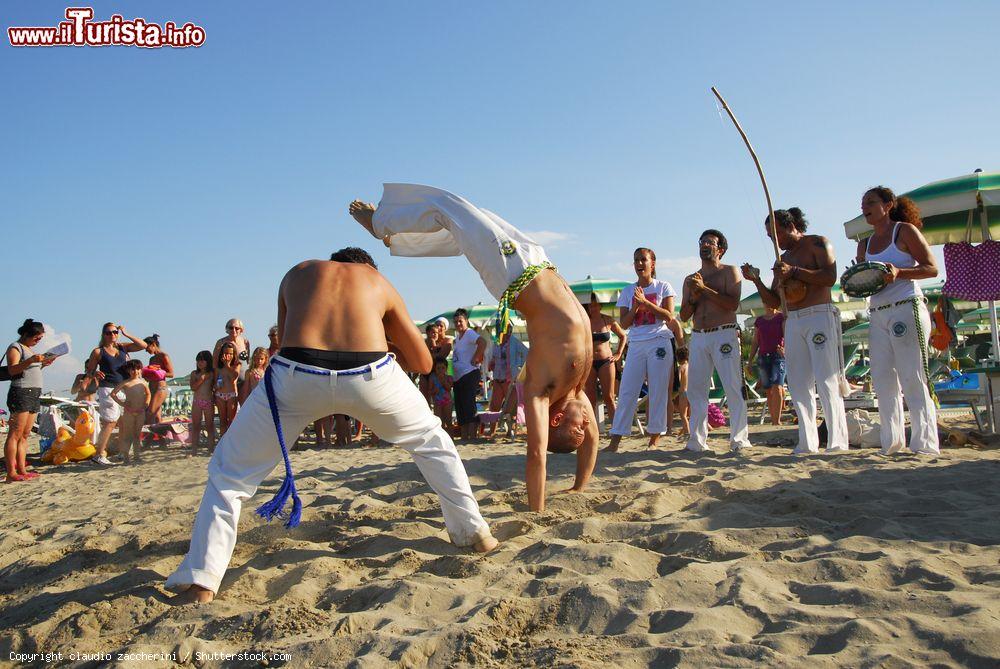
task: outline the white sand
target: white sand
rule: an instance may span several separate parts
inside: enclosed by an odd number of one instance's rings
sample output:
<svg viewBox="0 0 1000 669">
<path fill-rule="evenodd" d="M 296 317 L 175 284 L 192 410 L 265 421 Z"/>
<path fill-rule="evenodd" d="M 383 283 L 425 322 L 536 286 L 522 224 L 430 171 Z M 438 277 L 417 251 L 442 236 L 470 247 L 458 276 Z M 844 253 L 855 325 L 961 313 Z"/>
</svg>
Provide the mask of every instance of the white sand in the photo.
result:
<svg viewBox="0 0 1000 669">
<path fill-rule="evenodd" d="M 404 451 L 388 448 L 296 451 L 292 458 L 305 508 L 302 526 L 292 531 L 262 523 L 252 513 L 279 485 L 278 470 L 243 512 L 240 541 L 219 598 L 211 605 L 171 608 L 162 582 L 182 558 L 205 480 L 206 458 L 185 459 L 178 447 L 150 452 L 144 465 L 101 470 L 85 465 L 49 468 L 39 482 L 0 486 L 0 663 L 9 664 L 10 652 L 176 652 L 179 664 L 246 666 L 198 657 L 197 652 L 283 651 L 291 658 L 269 666 L 621 666 L 998 666 L 1000 657 L 1000 450 L 950 449 L 939 458 L 879 457 L 871 449 L 845 455 L 794 458 L 787 447 L 760 447 L 746 457 L 723 455 L 724 440 L 712 440 L 720 454 L 694 458 L 679 454 L 680 441 L 668 439 L 663 450 L 649 451 L 633 438 L 619 455 L 600 455 L 596 482 L 583 494 L 550 494 L 546 513 L 528 513 L 524 500 L 523 443 L 460 447 L 485 515 L 503 544 L 490 556 L 469 555 L 447 544 L 437 501 Z M 550 492 L 572 483 L 573 457 L 550 456 Z M 126 666 L 173 666 L 171 661 L 139 661 Z"/>
</svg>

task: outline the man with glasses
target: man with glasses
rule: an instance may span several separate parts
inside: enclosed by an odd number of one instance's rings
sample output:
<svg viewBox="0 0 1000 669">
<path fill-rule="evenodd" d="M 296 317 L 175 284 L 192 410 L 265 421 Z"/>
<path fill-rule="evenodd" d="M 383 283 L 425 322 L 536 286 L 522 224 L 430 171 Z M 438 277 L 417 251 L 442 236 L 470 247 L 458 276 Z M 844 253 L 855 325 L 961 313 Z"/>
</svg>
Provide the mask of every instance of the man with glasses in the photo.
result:
<svg viewBox="0 0 1000 669">
<path fill-rule="evenodd" d="M 233 318 L 227 322 L 225 328 L 227 335 L 216 342 L 213 352 L 213 365 L 217 362 L 220 349 L 226 342 L 230 343 L 235 347 L 236 353 L 236 358 L 240 363 L 240 374 L 238 383 L 242 384 L 249 366 L 250 344 L 248 340 L 244 335 L 244 328 L 243 324 L 239 319 Z"/>
<path fill-rule="evenodd" d="M 724 387 L 730 414 L 730 447 L 734 451 L 750 447 L 742 368 L 740 343 L 736 315 L 741 296 L 740 273 L 735 266 L 722 264 L 721 260 L 729 245 L 725 237 L 719 230 L 708 229 L 699 237 L 700 270 L 685 278 L 680 319 L 684 321 L 694 317 L 693 328 L 689 345 L 689 367 L 687 396 L 690 406 L 690 435 L 686 449 L 697 452 L 709 450 L 707 443 L 708 430 L 707 421 L 709 392 L 714 368 L 718 373 Z"/>
</svg>

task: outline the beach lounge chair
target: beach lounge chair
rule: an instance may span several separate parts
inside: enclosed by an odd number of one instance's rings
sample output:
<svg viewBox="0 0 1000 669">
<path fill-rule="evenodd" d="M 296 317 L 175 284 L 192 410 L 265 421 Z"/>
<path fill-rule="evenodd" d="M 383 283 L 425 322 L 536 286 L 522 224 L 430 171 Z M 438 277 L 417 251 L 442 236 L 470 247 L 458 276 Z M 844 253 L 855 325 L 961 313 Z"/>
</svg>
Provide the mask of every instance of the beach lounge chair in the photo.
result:
<svg viewBox="0 0 1000 669">
<path fill-rule="evenodd" d="M 987 391 L 987 385 L 983 374 L 962 374 L 958 372 L 953 372 L 949 380 L 941 382 L 935 384 L 935 391 L 939 401 L 944 409 L 949 405 L 965 405 L 970 408 L 977 422 L 977 426 L 980 431 L 984 430 L 985 424 L 984 419 L 987 413 L 987 405 L 990 400 Z"/>
</svg>

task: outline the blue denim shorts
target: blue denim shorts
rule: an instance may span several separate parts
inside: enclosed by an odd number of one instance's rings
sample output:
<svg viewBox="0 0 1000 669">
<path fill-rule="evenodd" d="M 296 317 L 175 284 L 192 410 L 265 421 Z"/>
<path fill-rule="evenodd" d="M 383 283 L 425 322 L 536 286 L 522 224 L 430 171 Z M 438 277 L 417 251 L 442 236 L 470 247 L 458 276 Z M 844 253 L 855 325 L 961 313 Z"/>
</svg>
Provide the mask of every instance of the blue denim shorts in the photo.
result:
<svg viewBox="0 0 1000 669">
<path fill-rule="evenodd" d="M 780 386 L 784 384 L 786 373 L 786 365 L 785 358 L 777 353 L 763 354 L 758 356 L 758 364 L 761 386 L 765 389 L 775 386 Z"/>
</svg>

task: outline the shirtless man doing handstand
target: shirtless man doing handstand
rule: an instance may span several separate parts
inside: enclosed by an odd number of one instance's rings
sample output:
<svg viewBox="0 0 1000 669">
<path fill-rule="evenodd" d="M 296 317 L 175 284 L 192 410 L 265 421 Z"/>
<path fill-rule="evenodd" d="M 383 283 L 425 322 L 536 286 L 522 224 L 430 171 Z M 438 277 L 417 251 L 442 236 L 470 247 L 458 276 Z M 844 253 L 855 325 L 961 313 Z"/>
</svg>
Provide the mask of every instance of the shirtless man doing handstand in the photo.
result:
<svg viewBox="0 0 1000 669">
<path fill-rule="evenodd" d="M 542 247 L 492 212 L 477 207 L 457 195 L 432 187 L 404 184 L 385 184 L 379 207 L 357 200 L 350 204 L 349 213 L 369 232 L 382 240 L 395 256 L 444 256 L 465 255 L 503 307 L 516 308 L 525 319 L 531 344 L 524 370 L 525 414 L 528 435 L 526 481 L 529 509 L 539 511 L 545 510 L 546 450 L 559 453 L 577 452 L 576 480 L 570 491 L 583 490 L 594 470 L 599 435 L 592 408 L 584 390 L 593 355 L 592 340 L 587 313 L 564 280 L 551 267 Z"/>
</svg>

